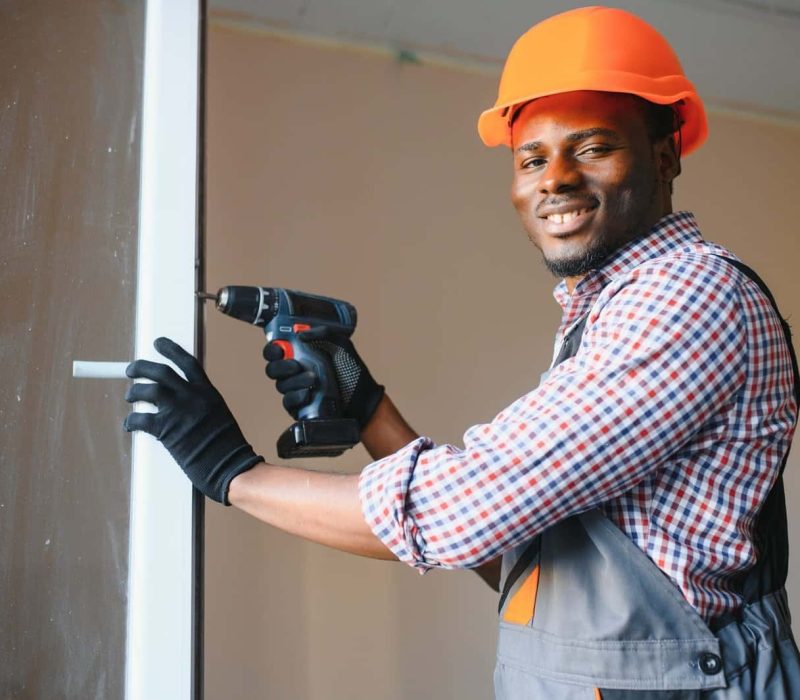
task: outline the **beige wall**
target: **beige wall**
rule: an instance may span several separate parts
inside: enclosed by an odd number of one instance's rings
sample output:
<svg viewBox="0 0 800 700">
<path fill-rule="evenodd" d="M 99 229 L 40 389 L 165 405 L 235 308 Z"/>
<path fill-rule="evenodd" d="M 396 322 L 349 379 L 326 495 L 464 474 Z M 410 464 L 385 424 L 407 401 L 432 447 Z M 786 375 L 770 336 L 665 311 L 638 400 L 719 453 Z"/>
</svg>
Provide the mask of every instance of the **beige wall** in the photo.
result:
<svg viewBox="0 0 800 700">
<path fill-rule="evenodd" d="M 550 295 L 553 284 L 508 205 L 508 152 L 483 148 L 474 130 L 477 113 L 494 98 L 495 78 L 441 68 L 404 64 L 373 54 L 312 46 L 211 26 L 208 81 L 208 279 L 210 288 L 233 282 L 295 287 L 349 299 L 359 308 L 357 347 L 413 425 L 438 441 L 459 441 L 466 427 L 489 418 L 533 384 L 547 363 L 559 310 Z M 232 510 L 210 504 L 207 511 L 206 688 L 207 699 L 404 700 L 414 698 L 491 698 L 496 595 L 469 572 L 434 572 L 423 577 L 401 565 L 362 560 L 293 539 Z M 800 249 L 794 223 L 800 216 L 800 198 L 791 195 L 800 156 L 800 130 L 712 115 L 710 142 L 687 161 L 677 188 L 677 205 L 695 209 L 708 237 L 728 245 L 759 269 L 790 316 L 800 313 L 794 270 Z M 275 458 L 274 440 L 290 422 L 270 382 L 263 378 L 262 337 L 257 330 L 212 313 L 208 319 L 208 371 L 241 421 L 245 433 L 268 458 Z M 361 447 L 336 460 L 303 463 L 317 468 L 358 471 L 369 459 Z M 800 492 L 797 458 L 788 481 L 796 503 Z M 800 519 L 791 513 L 794 543 L 800 543 Z M 800 580 L 791 579 L 795 609 L 800 603 Z"/>
</svg>

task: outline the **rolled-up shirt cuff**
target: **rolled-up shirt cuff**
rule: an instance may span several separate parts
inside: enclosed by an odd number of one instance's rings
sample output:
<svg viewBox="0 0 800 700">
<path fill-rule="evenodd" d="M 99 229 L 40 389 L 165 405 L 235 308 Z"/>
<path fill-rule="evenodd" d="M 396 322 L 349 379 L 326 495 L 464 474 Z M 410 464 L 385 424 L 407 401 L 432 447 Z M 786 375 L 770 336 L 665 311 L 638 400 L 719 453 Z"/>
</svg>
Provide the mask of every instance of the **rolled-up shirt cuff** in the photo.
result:
<svg viewBox="0 0 800 700">
<path fill-rule="evenodd" d="M 430 439 L 422 437 L 413 441 L 397 452 L 365 467 L 359 477 L 359 495 L 363 516 L 373 533 L 403 562 L 424 573 L 434 566 L 425 561 L 426 544 L 422 533 L 413 518 L 408 512 L 408 493 L 419 455 L 436 446 Z"/>
</svg>

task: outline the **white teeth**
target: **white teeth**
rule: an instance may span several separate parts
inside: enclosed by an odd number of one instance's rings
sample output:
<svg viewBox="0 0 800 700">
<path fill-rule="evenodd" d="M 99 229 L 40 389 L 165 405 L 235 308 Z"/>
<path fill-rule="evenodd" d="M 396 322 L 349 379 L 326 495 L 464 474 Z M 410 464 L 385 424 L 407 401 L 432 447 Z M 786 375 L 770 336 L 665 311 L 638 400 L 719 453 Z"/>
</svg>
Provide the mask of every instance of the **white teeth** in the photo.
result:
<svg viewBox="0 0 800 700">
<path fill-rule="evenodd" d="M 559 224 L 569 223 L 585 212 L 590 211 L 587 209 L 576 210 L 560 214 L 552 214 L 546 217 L 548 221 Z"/>
</svg>

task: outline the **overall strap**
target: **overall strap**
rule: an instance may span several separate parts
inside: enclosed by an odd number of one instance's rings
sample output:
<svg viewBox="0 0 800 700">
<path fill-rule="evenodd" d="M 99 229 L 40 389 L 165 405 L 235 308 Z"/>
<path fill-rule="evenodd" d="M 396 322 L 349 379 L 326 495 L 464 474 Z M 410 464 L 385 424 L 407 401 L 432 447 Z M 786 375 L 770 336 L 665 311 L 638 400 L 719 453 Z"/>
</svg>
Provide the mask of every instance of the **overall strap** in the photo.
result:
<svg viewBox="0 0 800 700">
<path fill-rule="evenodd" d="M 781 590 L 785 584 L 788 572 L 788 529 L 784 485 L 782 476 L 788 460 L 788 449 L 780 466 L 778 477 L 763 506 L 754 530 L 754 539 L 758 553 L 757 563 L 743 575 L 740 589 L 745 603 L 752 603 L 771 593 Z M 800 406 L 800 373 L 790 327 L 779 311 L 774 297 L 769 289 L 757 273 L 740 261 L 722 256 L 716 256 L 735 267 L 756 284 L 769 301 L 781 323 L 787 348 L 791 358 L 794 381 L 794 393 L 796 404 Z"/>
<path fill-rule="evenodd" d="M 780 312 L 774 297 L 769 289 L 757 273 L 744 263 L 738 260 L 715 255 L 737 268 L 757 285 L 767 298 L 772 306 L 781 324 L 787 346 L 792 362 L 794 381 L 794 393 L 796 402 L 800 405 L 800 372 L 796 352 L 793 345 L 791 328 Z"/>
</svg>

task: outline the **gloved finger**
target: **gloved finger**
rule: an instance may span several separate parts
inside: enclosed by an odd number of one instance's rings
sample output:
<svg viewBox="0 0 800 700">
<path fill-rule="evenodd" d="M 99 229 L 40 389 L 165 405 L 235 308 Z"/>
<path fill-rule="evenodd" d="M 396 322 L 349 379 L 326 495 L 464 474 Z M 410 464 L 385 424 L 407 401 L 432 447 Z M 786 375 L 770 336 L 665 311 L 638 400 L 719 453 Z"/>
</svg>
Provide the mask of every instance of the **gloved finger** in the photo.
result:
<svg viewBox="0 0 800 700">
<path fill-rule="evenodd" d="M 150 403 L 157 406 L 159 402 L 159 397 L 162 391 L 162 387 L 158 384 L 154 383 L 137 383 L 129 387 L 125 395 L 125 401 L 132 403 L 141 401 Z"/>
<path fill-rule="evenodd" d="M 273 360 L 268 363 L 265 369 L 266 375 L 271 379 L 282 379 L 296 375 L 303 371 L 302 365 L 297 360 Z"/>
<path fill-rule="evenodd" d="M 139 413 L 135 412 L 129 414 L 126 418 L 123 424 L 124 430 L 128 432 L 137 431 L 142 431 L 157 437 L 159 432 L 159 427 L 158 414 L 152 413 Z"/>
<path fill-rule="evenodd" d="M 298 334 L 297 337 L 304 342 L 329 339 L 334 335 L 334 331 L 329 326 L 323 325 L 319 325 Z"/>
<path fill-rule="evenodd" d="M 170 388 L 177 389 L 184 383 L 183 379 L 170 367 L 164 364 L 154 362 L 146 360 L 136 360 L 126 367 L 126 373 L 128 377 L 149 379 L 162 385 Z"/>
<path fill-rule="evenodd" d="M 312 395 L 311 389 L 300 389 L 286 394 L 283 399 L 283 406 L 285 410 L 295 417 L 298 409 L 310 403 Z"/>
<path fill-rule="evenodd" d="M 317 377 L 315 373 L 311 371 L 305 371 L 295 375 L 276 381 L 276 390 L 282 394 L 287 394 L 291 392 L 303 389 L 312 389 L 317 383 Z"/>
<path fill-rule="evenodd" d="M 270 362 L 283 359 L 284 357 L 284 351 L 281 345 L 276 342 L 269 342 L 264 347 L 262 353 L 264 359 Z"/>
<path fill-rule="evenodd" d="M 202 367 L 196 358 L 179 345 L 170 339 L 165 337 L 159 337 L 154 342 L 155 349 L 162 355 L 173 362 L 177 366 L 181 369 L 189 382 L 207 381 L 206 375 Z"/>
</svg>

